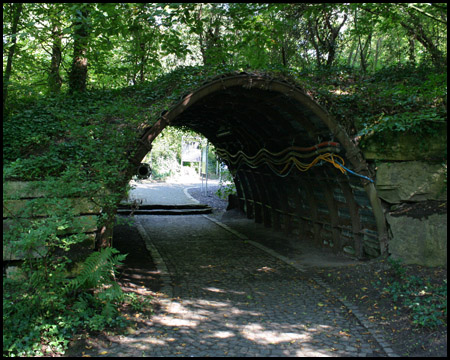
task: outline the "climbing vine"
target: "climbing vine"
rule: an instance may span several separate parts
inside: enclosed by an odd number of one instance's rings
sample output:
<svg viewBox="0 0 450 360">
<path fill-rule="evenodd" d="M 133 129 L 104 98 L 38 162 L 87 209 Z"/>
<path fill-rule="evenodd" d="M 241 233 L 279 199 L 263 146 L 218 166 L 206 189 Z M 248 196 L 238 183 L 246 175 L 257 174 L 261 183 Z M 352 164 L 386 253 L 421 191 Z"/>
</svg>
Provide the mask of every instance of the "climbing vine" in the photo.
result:
<svg viewBox="0 0 450 360">
<path fill-rule="evenodd" d="M 185 95 L 218 76 L 245 71 L 243 67 L 220 66 L 216 67 L 186 67 L 180 68 L 152 83 L 118 90 L 94 91 L 74 97 L 65 95 L 36 99 L 11 114 L 5 119 L 4 132 L 5 143 L 3 157 L 8 177 L 26 180 L 58 175 L 70 166 L 77 164 L 87 177 L 96 180 L 102 162 L 110 164 L 104 168 L 110 172 L 124 170 L 131 145 L 136 140 L 142 129 L 151 125 L 166 111 L 176 104 Z M 281 67 L 272 67 L 257 72 L 301 84 L 305 91 L 322 105 L 345 126 L 349 134 L 364 136 L 385 131 L 402 132 L 409 131 L 416 133 L 438 131 L 446 121 L 446 72 L 438 72 L 432 68 L 409 68 L 405 67 L 384 69 L 369 77 L 361 77 L 345 68 L 337 68 L 305 73 L 295 73 Z M 123 161 L 120 166 L 115 165 L 118 159 Z"/>
</svg>

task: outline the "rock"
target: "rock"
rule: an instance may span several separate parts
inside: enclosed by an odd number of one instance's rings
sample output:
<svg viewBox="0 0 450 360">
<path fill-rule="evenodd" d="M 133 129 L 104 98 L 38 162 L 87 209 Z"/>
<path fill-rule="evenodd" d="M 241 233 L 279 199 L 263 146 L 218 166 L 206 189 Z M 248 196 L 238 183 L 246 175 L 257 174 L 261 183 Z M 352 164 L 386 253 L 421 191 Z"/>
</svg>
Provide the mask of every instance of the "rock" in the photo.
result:
<svg viewBox="0 0 450 360">
<path fill-rule="evenodd" d="M 380 245 L 377 233 L 364 228 L 363 233 L 363 250 L 365 254 L 369 257 L 376 257 L 380 256 Z"/>
<path fill-rule="evenodd" d="M 20 267 L 18 266 L 8 266 L 6 269 L 6 277 L 9 279 L 17 281 L 25 281 L 27 278 L 26 273 L 22 271 Z"/>
<path fill-rule="evenodd" d="M 392 232 L 392 238 L 389 242 L 389 252 L 394 259 L 400 259 L 406 264 L 415 264 L 429 266 L 446 266 L 447 262 L 447 214 L 434 214 L 422 219 L 414 218 L 407 216 L 393 216 L 388 213 L 386 218 Z"/>
<path fill-rule="evenodd" d="M 446 177 L 446 165 L 438 164 L 432 164 L 420 161 L 407 161 L 409 162 L 384 163 L 378 164 L 376 175 L 376 186 L 379 197 L 387 202 L 392 204 L 399 203 L 403 201 L 414 202 L 429 200 L 445 200 L 447 196 L 446 185 L 445 181 Z"/>
<path fill-rule="evenodd" d="M 351 255 L 355 255 L 356 252 L 352 246 L 345 246 L 344 248 L 343 246 L 343 251 L 348 254 Z"/>
<path fill-rule="evenodd" d="M 442 159 L 447 150 L 447 123 L 439 124 L 439 129 L 432 133 L 422 133 L 419 135 L 409 131 L 398 133 L 400 132 L 385 131 L 365 136 L 361 141 L 360 146 L 366 160 L 394 160 L 396 161 Z"/>
</svg>

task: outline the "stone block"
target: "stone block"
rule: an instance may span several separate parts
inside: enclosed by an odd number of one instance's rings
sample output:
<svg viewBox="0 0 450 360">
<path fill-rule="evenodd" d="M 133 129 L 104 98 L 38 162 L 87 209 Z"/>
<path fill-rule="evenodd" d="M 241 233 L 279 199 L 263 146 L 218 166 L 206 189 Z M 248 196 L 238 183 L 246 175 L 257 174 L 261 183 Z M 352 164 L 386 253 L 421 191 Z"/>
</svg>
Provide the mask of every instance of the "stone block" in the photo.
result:
<svg viewBox="0 0 450 360">
<path fill-rule="evenodd" d="M 39 246 L 34 250 L 30 250 L 26 252 L 17 248 L 16 244 L 12 243 L 3 243 L 3 261 L 21 260 L 27 258 L 41 258 L 47 254 L 47 250 L 44 245 Z"/>
<path fill-rule="evenodd" d="M 45 181 L 3 181 L 3 199 L 26 199 L 48 197 L 54 197 L 60 195 L 56 195 L 54 189 L 50 190 L 45 188 L 53 185 Z M 96 191 L 96 196 L 102 196 L 110 194 L 110 191 L 106 189 L 103 189 L 97 192 Z"/>
<path fill-rule="evenodd" d="M 62 199 L 50 198 L 46 199 L 18 200 L 3 200 L 3 218 L 14 217 L 46 216 L 53 213 L 57 207 L 67 203 L 66 207 L 71 209 L 74 214 L 100 214 L 101 208 L 89 199 L 85 198 L 72 198 Z"/>
<path fill-rule="evenodd" d="M 386 218 L 392 233 L 392 238 L 389 242 L 389 252 L 394 259 L 400 259 L 406 264 L 415 264 L 429 266 L 446 266 L 447 262 L 447 214 L 434 214 L 424 218 L 414 218 L 406 216 L 393 216 L 388 213 Z"/>
<path fill-rule="evenodd" d="M 378 164 L 376 176 L 376 188 L 379 197 L 389 203 L 393 204 L 407 201 L 414 202 L 429 200 L 445 200 L 447 197 L 446 182 L 445 184 L 446 174 L 446 165 L 438 164 L 431 164 L 427 162 L 417 161 L 407 161 L 409 162 L 382 163 Z"/>
<path fill-rule="evenodd" d="M 4 199 L 34 198 L 44 197 L 46 194 L 46 192 L 38 187 L 42 182 L 34 181 L 7 181 L 3 183 L 3 193 Z"/>
<path fill-rule="evenodd" d="M 26 258 L 40 258 L 47 255 L 47 250 L 44 245 L 39 245 L 36 249 L 26 252 L 19 249 L 19 245 L 13 241 L 6 243 L 4 240 L 3 247 L 3 261 L 9 261 L 22 260 Z M 84 259 L 86 256 L 85 254 L 90 254 L 95 247 L 95 233 L 90 233 L 86 235 L 86 239 L 82 243 L 78 244 L 72 246 L 68 253 L 64 254 L 74 261 L 80 261 L 78 253 L 83 253 Z"/>
<path fill-rule="evenodd" d="M 6 269 L 6 277 L 9 279 L 17 281 L 26 281 L 27 277 L 27 276 L 22 270 L 19 266 L 8 266 Z"/>
<path fill-rule="evenodd" d="M 79 216 L 73 218 L 72 227 L 55 230 L 57 235 L 62 235 L 72 233 L 77 233 L 81 232 L 88 233 L 95 232 L 97 229 L 97 225 L 98 215 L 85 215 Z M 14 219 L 3 219 L 3 234 L 13 229 L 16 223 Z M 30 226 L 33 220 L 28 218 L 21 220 L 20 224 L 25 227 Z"/>
<path fill-rule="evenodd" d="M 364 155 L 367 160 L 408 161 L 420 160 L 441 159 L 444 157 L 447 147 L 447 126 L 444 122 L 437 131 L 431 134 L 425 133 L 420 135 L 410 132 L 395 132 L 385 131 L 365 136 L 360 143 L 360 147 Z"/>
</svg>

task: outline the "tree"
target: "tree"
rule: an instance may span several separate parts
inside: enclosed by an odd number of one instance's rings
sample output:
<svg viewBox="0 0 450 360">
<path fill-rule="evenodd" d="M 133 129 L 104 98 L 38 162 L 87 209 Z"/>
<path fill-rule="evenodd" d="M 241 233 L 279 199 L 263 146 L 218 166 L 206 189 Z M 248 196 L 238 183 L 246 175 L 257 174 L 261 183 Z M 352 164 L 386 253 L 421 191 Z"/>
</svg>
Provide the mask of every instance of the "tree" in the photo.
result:
<svg viewBox="0 0 450 360">
<path fill-rule="evenodd" d="M 353 4 L 364 11 L 373 15 L 377 18 L 377 22 L 385 33 L 396 30 L 400 26 L 408 37 L 406 41 L 409 52 L 409 59 L 415 59 L 415 55 L 416 49 L 414 39 L 421 44 L 434 65 L 438 67 L 446 64 L 446 56 L 443 50 L 446 46 L 447 4 L 428 4 L 423 3 L 419 4 L 403 3 L 395 4 L 379 3 L 381 4 L 369 3 L 362 4 Z"/>
<path fill-rule="evenodd" d="M 73 27 L 73 37 L 74 39 L 72 67 L 69 76 L 69 88 L 70 92 L 83 92 L 86 90 L 86 86 L 88 73 L 88 68 L 87 51 L 89 39 L 90 24 L 89 13 L 89 7 L 85 4 L 72 6 L 74 10 Z"/>
<path fill-rule="evenodd" d="M 93 3 L 85 4 L 7 3 L 4 7 L 4 91 L 4 105 L 8 96 L 18 97 L 63 91 L 84 91 L 88 85 L 92 88 L 99 87 L 112 88 L 145 82 L 182 65 L 245 65 L 251 68 L 275 67 L 280 65 L 294 69 L 302 69 L 346 64 L 367 73 L 398 62 L 420 64 L 427 60 L 441 67 L 446 61 L 446 4 L 328 3 L 313 4 L 277 3 Z"/>
<path fill-rule="evenodd" d="M 216 3 L 207 4 L 199 3 L 191 3 L 183 6 L 178 13 L 180 20 L 184 21 L 188 26 L 188 31 L 197 37 L 203 65 L 209 65 L 226 62 L 226 47 L 223 35 L 224 27 L 227 23 L 226 10 L 224 4 Z"/>
<path fill-rule="evenodd" d="M 352 35 L 357 38 L 357 47 L 355 56 L 359 53 L 361 71 L 366 74 L 368 67 L 368 59 L 370 52 L 372 37 L 374 30 L 374 26 L 373 19 L 360 11 L 356 6 L 354 9 L 353 24 L 354 28 L 352 32 Z M 366 38 L 364 42 L 364 37 Z"/>
<path fill-rule="evenodd" d="M 317 66 L 320 67 L 325 66 L 329 67 L 334 64 L 338 48 L 338 42 L 341 30 L 346 22 L 348 17 L 343 8 L 339 8 L 332 4 L 301 4 L 298 8 L 298 16 L 305 18 L 307 38 L 315 50 Z"/>
<path fill-rule="evenodd" d="M 8 95 L 8 87 L 11 75 L 12 67 L 12 63 L 15 51 L 17 39 L 17 35 L 19 22 L 21 15 L 23 7 L 23 3 L 14 3 L 10 5 L 10 13 L 12 20 L 11 22 L 12 24 L 10 33 L 11 41 L 8 45 L 8 52 L 6 69 L 5 69 L 3 77 L 3 112 L 5 112 L 6 106 L 6 102 Z"/>
<path fill-rule="evenodd" d="M 49 73 L 48 82 L 49 89 L 50 93 L 59 93 L 62 85 L 62 78 L 60 74 L 60 67 L 62 59 L 62 33 L 61 24 L 55 13 L 51 18 L 51 27 L 52 49 L 50 69 Z M 56 10 L 56 7 L 51 8 Z"/>
<path fill-rule="evenodd" d="M 130 17 L 128 32 L 131 40 L 130 45 L 130 57 L 132 60 L 132 72 L 131 76 L 133 84 L 142 83 L 146 80 L 146 75 L 149 71 L 149 67 L 152 65 L 160 65 L 157 59 L 157 55 L 160 37 L 157 25 L 155 21 L 155 13 L 154 4 L 140 3 L 131 6 L 132 15 Z"/>
</svg>

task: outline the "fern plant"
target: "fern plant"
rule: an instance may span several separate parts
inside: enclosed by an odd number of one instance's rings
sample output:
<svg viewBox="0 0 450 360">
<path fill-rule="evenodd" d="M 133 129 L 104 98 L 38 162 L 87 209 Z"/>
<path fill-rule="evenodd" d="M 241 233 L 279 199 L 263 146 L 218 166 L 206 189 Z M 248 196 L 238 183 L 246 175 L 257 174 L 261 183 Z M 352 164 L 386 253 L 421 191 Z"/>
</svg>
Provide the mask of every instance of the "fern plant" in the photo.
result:
<svg viewBox="0 0 450 360">
<path fill-rule="evenodd" d="M 120 254 L 118 250 L 113 248 L 104 248 L 97 252 L 90 254 L 84 263 L 79 275 L 68 283 L 65 289 L 66 293 L 83 292 L 76 303 L 79 311 L 90 315 L 85 318 L 87 327 L 93 330 L 102 330 L 105 326 L 110 325 L 116 320 L 117 310 L 117 304 L 124 299 L 124 295 L 122 290 L 115 280 L 115 270 L 117 266 L 121 265 L 123 260 L 126 258 L 127 254 Z M 93 306 L 102 312 L 91 313 L 88 309 Z M 94 290 L 92 294 L 86 293 L 86 290 Z"/>
<path fill-rule="evenodd" d="M 115 282 L 115 268 L 120 265 L 127 255 L 125 254 L 119 254 L 119 250 L 109 247 L 100 250 L 89 255 L 85 261 L 81 270 L 77 277 L 76 277 L 70 281 L 66 288 L 67 293 L 78 289 L 97 289 L 104 285 L 113 285 Z"/>
</svg>

